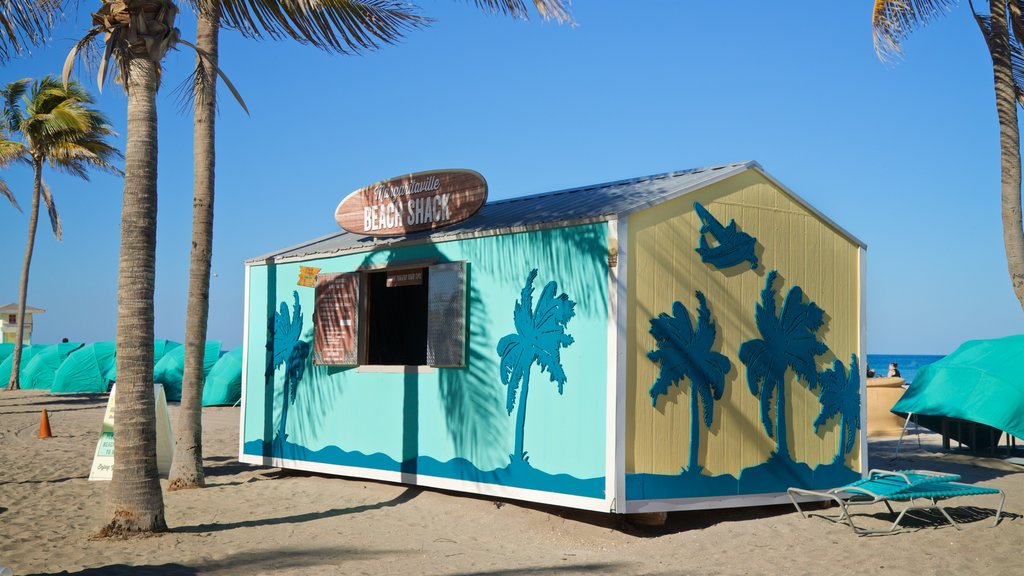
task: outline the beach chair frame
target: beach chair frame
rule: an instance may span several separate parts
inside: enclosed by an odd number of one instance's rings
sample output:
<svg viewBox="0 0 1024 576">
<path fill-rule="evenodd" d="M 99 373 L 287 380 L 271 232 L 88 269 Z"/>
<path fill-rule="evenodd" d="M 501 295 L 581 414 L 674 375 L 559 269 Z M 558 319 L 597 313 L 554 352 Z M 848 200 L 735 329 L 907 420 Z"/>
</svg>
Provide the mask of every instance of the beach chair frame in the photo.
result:
<svg viewBox="0 0 1024 576">
<path fill-rule="evenodd" d="M 803 518 L 818 516 L 834 522 L 848 524 L 856 535 L 893 533 L 900 529 L 903 518 L 910 512 L 920 510 L 937 510 L 958 530 L 962 529 L 939 502 L 954 497 L 990 494 L 998 494 L 1000 498 L 992 528 L 999 524 L 1005 502 L 1005 493 L 1001 489 L 975 486 L 956 482 L 960 476 L 923 470 L 889 471 L 873 469 L 865 479 L 848 485 L 825 491 L 791 488 L 787 490 L 790 499 Z M 896 514 L 890 501 L 908 501 L 909 505 L 901 509 L 892 525 L 888 529 L 868 530 L 854 525 L 850 507 L 883 503 L 891 514 Z M 797 496 L 831 500 L 839 506 L 841 512 L 836 516 L 806 512 L 800 506 Z M 919 500 L 925 500 L 930 503 L 926 505 L 914 504 Z"/>
</svg>

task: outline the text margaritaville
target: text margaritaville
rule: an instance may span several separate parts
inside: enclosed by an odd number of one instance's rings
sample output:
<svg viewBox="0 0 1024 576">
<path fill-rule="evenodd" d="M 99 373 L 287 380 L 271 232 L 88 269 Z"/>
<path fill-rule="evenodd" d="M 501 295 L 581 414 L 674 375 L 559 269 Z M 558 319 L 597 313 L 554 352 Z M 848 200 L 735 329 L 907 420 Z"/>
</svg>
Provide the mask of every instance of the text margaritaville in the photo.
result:
<svg viewBox="0 0 1024 576">
<path fill-rule="evenodd" d="M 384 183 L 372 188 L 374 205 L 364 206 L 364 231 L 370 231 L 438 222 L 450 219 L 449 193 L 427 195 L 417 198 L 409 198 L 414 195 L 436 191 L 441 187 L 440 179 L 434 175 L 422 180 L 416 180 L 401 184 Z"/>
</svg>

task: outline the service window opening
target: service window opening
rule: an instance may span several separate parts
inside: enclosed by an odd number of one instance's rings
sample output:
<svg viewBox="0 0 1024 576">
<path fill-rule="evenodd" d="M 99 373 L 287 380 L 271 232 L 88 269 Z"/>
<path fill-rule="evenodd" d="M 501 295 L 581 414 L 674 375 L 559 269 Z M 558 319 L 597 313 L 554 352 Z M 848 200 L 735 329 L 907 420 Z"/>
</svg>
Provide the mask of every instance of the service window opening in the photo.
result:
<svg viewBox="0 0 1024 576">
<path fill-rule="evenodd" d="M 466 363 L 466 323 L 467 263 L 456 261 L 423 266 L 399 266 L 383 269 L 317 274 L 315 286 L 314 341 L 314 364 L 324 366 L 357 366 L 361 365 L 400 366 L 464 367 Z"/>
<path fill-rule="evenodd" d="M 429 272 L 424 268 L 375 272 L 366 274 L 367 338 L 366 363 L 373 365 L 387 365 L 418 366 L 427 364 Z"/>
</svg>

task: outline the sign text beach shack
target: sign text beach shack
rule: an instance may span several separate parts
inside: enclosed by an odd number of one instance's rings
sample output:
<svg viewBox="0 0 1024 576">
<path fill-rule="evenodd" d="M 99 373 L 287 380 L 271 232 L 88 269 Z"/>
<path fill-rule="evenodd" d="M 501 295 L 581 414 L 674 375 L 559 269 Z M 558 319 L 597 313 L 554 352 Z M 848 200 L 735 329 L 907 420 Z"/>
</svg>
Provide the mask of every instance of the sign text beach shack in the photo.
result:
<svg viewBox="0 0 1024 576">
<path fill-rule="evenodd" d="M 858 479 L 866 468 L 863 399 L 865 246 L 751 162 L 663 174 L 484 204 L 486 184 L 470 170 L 419 173 L 369 186 L 345 198 L 336 215 L 344 231 L 247 262 L 245 350 L 240 455 L 241 461 L 455 490 L 616 513 L 644 512 L 782 502 L 787 486 L 826 488 Z"/>
</svg>

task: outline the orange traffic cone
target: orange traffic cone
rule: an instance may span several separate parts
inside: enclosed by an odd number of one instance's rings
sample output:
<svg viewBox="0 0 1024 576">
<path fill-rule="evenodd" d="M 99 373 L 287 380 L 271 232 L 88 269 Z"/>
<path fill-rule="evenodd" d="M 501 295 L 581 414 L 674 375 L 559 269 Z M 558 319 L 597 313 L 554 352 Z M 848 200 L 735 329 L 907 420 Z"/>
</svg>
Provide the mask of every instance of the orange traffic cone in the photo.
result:
<svg viewBox="0 0 1024 576">
<path fill-rule="evenodd" d="M 38 437 L 41 439 L 50 438 L 51 436 L 51 432 L 49 423 L 47 413 L 45 409 L 43 409 L 42 412 L 40 425 Z"/>
</svg>

